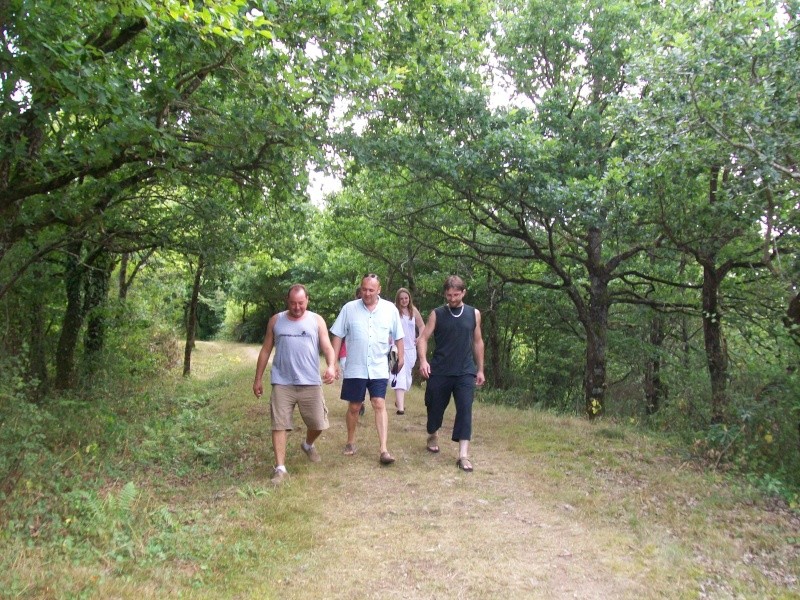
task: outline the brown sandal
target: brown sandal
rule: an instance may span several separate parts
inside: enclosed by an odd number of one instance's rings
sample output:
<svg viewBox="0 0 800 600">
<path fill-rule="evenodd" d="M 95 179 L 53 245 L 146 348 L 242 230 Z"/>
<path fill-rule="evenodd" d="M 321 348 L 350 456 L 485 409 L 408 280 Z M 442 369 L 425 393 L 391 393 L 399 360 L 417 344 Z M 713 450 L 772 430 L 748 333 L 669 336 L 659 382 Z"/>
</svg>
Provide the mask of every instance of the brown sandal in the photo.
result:
<svg viewBox="0 0 800 600">
<path fill-rule="evenodd" d="M 473 467 L 469 458 L 465 457 L 460 457 L 457 462 L 457 467 L 465 472 L 473 472 Z"/>
<path fill-rule="evenodd" d="M 428 436 L 426 447 L 428 451 L 433 453 L 437 453 L 441 450 L 438 445 L 438 437 L 436 433 L 433 433 Z"/>
</svg>

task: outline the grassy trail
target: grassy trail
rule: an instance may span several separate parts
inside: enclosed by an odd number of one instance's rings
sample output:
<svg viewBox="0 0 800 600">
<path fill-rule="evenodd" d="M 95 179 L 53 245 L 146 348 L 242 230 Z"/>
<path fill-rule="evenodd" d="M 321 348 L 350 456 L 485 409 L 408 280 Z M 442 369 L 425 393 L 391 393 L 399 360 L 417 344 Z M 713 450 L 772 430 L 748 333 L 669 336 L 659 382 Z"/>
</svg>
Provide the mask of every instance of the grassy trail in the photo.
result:
<svg viewBox="0 0 800 600">
<path fill-rule="evenodd" d="M 343 457 L 345 403 L 338 399 L 338 383 L 325 387 L 331 426 L 317 442 L 323 461 L 312 465 L 298 447 L 305 434 L 297 414 L 288 449 L 289 482 L 278 489 L 270 485 L 272 459 L 267 401 L 254 399 L 251 390 L 257 347 L 205 342 L 196 349 L 191 387 L 210 392 L 212 413 L 229 431 L 224 468 L 200 476 L 190 472 L 176 478 L 143 472 L 135 483 L 153 510 L 167 506 L 175 521 L 175 551 L 168 559 L 126 568 L 59 567 L 53 574 L 67 578 L 96 577 L 82 596 L 101 598 L 278 598 L 286 599 L 591 598 L 798 598 L 800 524 L 796 515 L 759 498 L 753 491 L 681 460 L 679 452 L 665 441 L 610 423 L 598 423 L 476 403 L 472 456 L 476 471 L 466 475 L 455 468 L 457 446 L 449 440 L 454 408 L 449 407 L 440 436 L 441 453 L 434 455 L 425 450 L 425 415 L 421 388 L 407 394 L 406 415 L 396 416 L 390 391 L 389 447 L 398 461 L 388 468 L 378 465 L 378 447 L 371 406 L 359 424 L 357 455 Z M 30 557 L 17 565 L 33 569 L 36 560 Z"/>
</svg>

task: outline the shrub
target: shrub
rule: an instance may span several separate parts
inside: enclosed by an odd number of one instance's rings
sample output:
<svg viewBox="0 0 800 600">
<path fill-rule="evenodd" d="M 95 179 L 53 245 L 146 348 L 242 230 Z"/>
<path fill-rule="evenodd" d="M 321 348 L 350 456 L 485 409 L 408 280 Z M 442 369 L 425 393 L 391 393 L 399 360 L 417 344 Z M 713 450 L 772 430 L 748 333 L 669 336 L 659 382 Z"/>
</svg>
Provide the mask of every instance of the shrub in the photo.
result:
<svg viewBox="0 0 800 600">
<path fill-rule="evenodd" d="M 25 383 L 24 368 L 15 358 L 0 362 L 0 505 L 15 488 L 18 481 L 29 467 L 49 452 L 46 445 L 46 430 L 53 422 L 48 413 L 39 406 L 28 401 L 27 396 L 36 382 Z"/>
</svg>

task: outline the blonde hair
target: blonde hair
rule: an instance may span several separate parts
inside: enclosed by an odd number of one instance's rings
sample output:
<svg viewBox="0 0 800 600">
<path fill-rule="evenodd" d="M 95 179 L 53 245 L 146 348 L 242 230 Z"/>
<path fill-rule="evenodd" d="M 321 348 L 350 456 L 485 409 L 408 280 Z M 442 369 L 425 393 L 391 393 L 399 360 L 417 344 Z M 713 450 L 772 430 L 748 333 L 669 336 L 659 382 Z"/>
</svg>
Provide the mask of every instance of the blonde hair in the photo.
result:
<svg viewBox="0 0 800 600">
<path fill-rule="evenodd" d="M 402 316 L 403 310 L 400 304 L 400 296 L 403 292 L 408 295 L 409 301 L 408 307 L 409 317 L 414 318 L 414 314 L 416 308 L 414 304 L 412 295 L 408 289 L 402 287 L 397 290 L 395 297 L 395 305 Z"/>
</svg>

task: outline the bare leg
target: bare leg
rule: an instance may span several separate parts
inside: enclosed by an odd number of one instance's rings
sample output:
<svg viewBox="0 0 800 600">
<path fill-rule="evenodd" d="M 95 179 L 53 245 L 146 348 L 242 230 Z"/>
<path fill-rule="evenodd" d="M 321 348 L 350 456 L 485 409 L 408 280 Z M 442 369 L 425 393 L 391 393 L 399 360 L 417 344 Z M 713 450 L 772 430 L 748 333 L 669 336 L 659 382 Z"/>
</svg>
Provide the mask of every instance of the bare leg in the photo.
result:
<svg viewBox="0 0 800 600">
<path fill-rule="evenodd" d="M 388 414 L 386 410 L 384 398 L 372 398 L 371 402 L 375 412 L 375 422 L 380 444 L 380 453 L 388 452 L 387 444 L 388 432 Z"/>
<path fill-rule="evenodd" d="M 469 458 L 469 440 L 459 440 L 459 458 Z"/>
<path fill-rule="evenodd" d="M 275 458 L 275 467 L 285 465 L 287 434 L 285 430 L 272 430 L 272 439 Z"/>
<path fill-rule="evenodd" d="M 362 404 L 363 403 L 350 402 L 346 416 L 347 434 L 347 444 L 355 444 L 356 432 L 359 416 L 359 410 Z"/>
<path fill-rule="evenodd" d="M 313 445 L 315 440 L 321 435 L 322 431 L 320 430 L 314 430 L 308 429 L 306 437 L 306 445 L 310 446 Z"/>
</svg>

